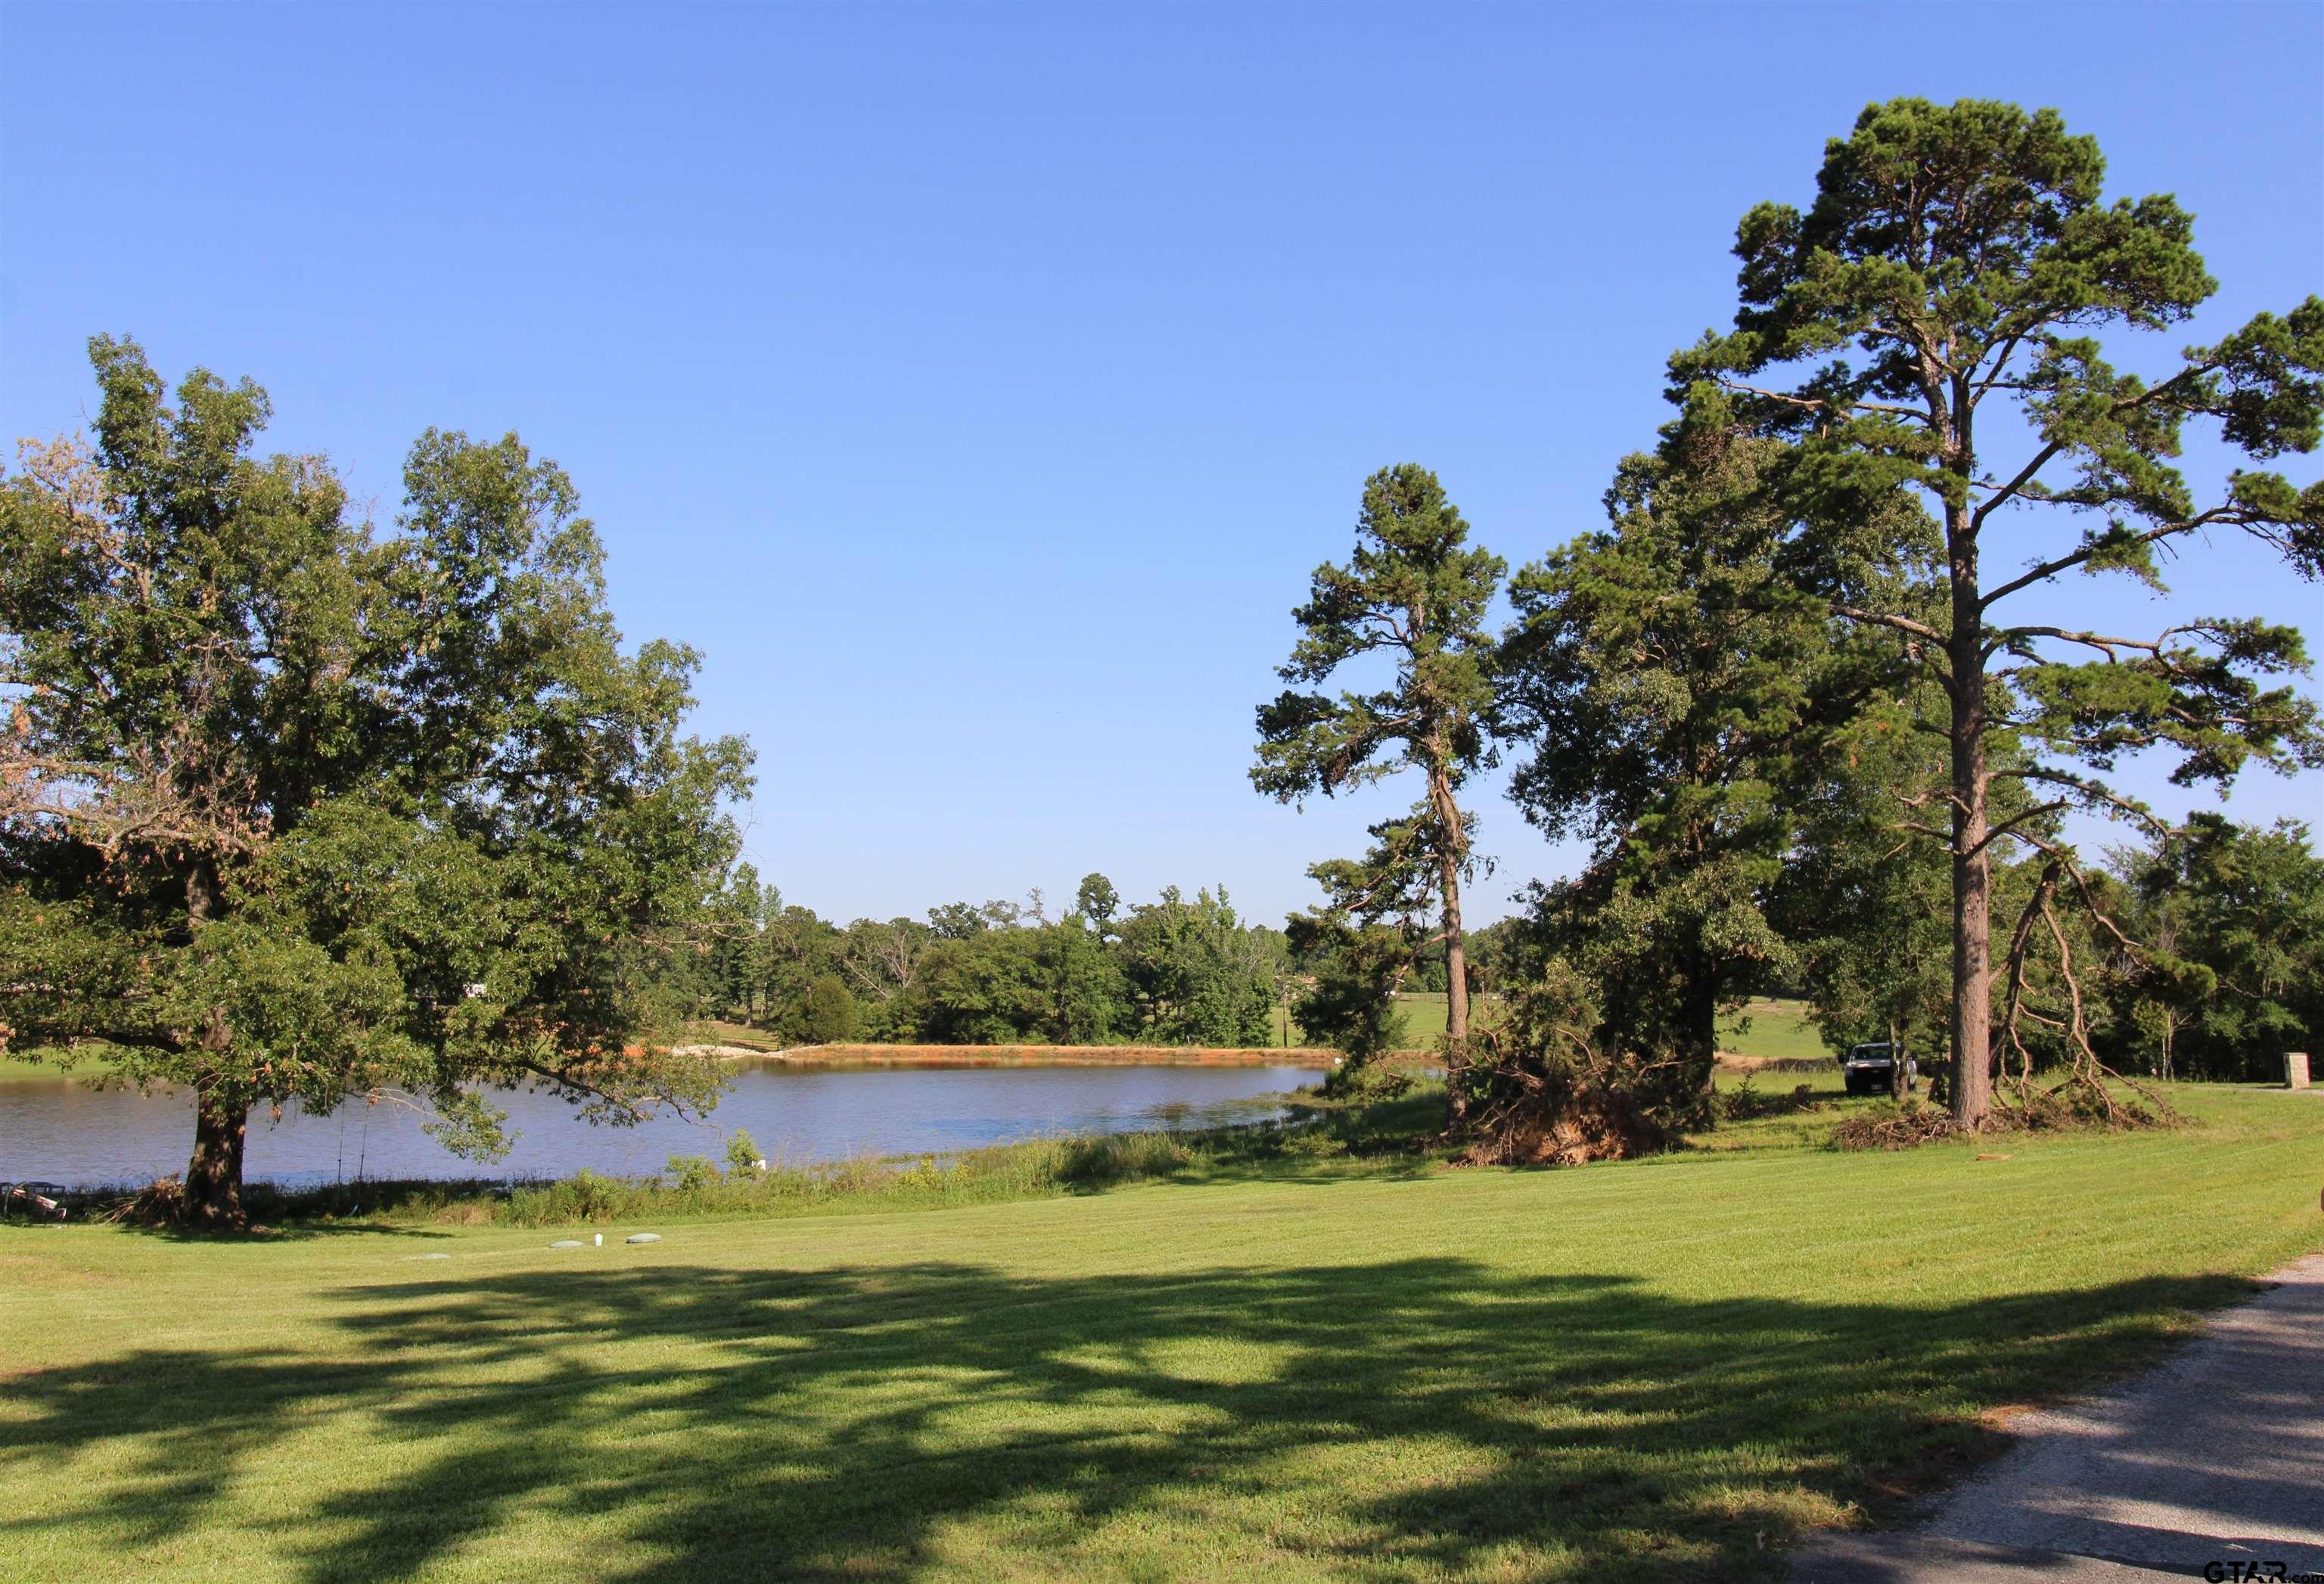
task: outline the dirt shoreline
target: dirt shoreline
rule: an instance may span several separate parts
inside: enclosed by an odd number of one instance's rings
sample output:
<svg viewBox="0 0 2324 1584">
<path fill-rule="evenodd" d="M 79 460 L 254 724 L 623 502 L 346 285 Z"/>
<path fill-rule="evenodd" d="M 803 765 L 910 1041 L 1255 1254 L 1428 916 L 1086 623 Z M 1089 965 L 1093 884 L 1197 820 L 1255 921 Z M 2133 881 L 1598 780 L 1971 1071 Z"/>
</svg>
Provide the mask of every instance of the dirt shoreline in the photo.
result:
<svg viewBox="0 0 2324 1584">
<path fill-rule="evenodd" d="M 727 1044 L 705 1044 L 678 1047 L 682 1054 L 706 1054 L 727 1060 L 767 1060 L 798 1065 L 930 1067 L 1003 1067 L 1157 1065 L 1192 1066 L 1294 1066 L 1326 1071 L 1340 1061 L 1339 1053 L 1321 1048 L 1126 1046 L 833 1045 L 770 1049 Z"/>
</svg>

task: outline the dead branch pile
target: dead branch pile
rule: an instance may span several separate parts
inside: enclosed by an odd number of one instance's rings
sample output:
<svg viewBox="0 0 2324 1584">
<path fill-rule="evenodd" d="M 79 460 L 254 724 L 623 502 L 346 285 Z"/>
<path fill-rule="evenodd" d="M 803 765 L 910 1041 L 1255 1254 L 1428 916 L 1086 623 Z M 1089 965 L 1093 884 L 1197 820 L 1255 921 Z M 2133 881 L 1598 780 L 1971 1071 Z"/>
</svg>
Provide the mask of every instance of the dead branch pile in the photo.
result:
<svg viewBox="0 0 2324 1584">
<path fill-rule="evenodd" d="M 2061 926 L 2055 907 L 2061 880 L 2071 882 L 2092 925 L 2134 963 L 2149 961 L 2148 950 L 2126 934 L 2102 905 L 2088 877 L 2067 851 L 2034 842 L 2050 858 L 2014 930 L 2004 966 L 2005 997 L 2000 1024 L 2008 1049 L 1997 1056 L 2001 1075 L 2015 1091 L 2018 1127 L 2094 1126 L 2127 1128 L 2175 1123 L 2178 1115 L 2166 1101 L 2099 1059 L 2090 1041 L 2085 993 L 2068 933 Z M 2067 1060 L 2065 1076 L 2045 1089 L 2035 1087 L 2034 1054 L 2025 1043 L 2024 1027 L 2029 1023 L 2063 1046 Z M 2034 970 L 2041 964 L 2034 931 L 2039 923 L 2052 946 L 2045 984 L 2036 987 Z M 2006 1107 L 1997 1106 L 1985 1128 L 2014 1125 L 2002 1118 Z"/>
<path fill-rule="evenodd" d="M 2017 1102 L 1997 1101 L 1976 1136 L 2098 1129 L 2117 1130 L 2172 1125 L 2180 1119 L 2165 1103 L 2155 1100 L 2152 1108 L 2137 1100 L 2118 1097 L 2071 1077 L 2050 1089 L 2021 1088 Z M 1844 1120 L 1832 1135 L 1833 1147 L 1845 1150 L 1896 1150 L 1969 1136 L 1944 1108 L 1914 1101 L 1895 1110 L 1884 1108 Z"/>
<path fill-rule="evenodd" d="M 1961 1129 L 1947 1110 L 1914 1101 L 1898 1109 L 1852 1117 L 1842 1122 L 1833 1134 L 1833 1147 L 1845 1150 L 1897 1150 L 1910 1148 L 1955 1137 Z"/>
<path fill-rule="evenodd" d="M 177 1174 L 163 1176 L 98 1211 L 96 1219 L 107 1223 L 159 1228 L 177 1225 L 183 1220 L 185 1204 L 183 1186 Z"/>
</svg>

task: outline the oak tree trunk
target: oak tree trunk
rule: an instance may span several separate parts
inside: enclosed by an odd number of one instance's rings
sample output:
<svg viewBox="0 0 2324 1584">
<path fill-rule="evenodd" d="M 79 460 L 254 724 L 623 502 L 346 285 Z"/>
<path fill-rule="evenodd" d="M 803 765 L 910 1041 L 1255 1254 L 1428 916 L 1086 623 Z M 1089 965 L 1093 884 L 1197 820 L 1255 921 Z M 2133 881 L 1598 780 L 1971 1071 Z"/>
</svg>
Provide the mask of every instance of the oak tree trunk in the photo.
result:
<svg viewBox="0 0 2324 1584">
<path fill-rule="evenodd" d="M 226 1097 L 215 1085 L 203 1085 L 197 1090 L 195 1146 L 185 1175 L 182 1217 L 189 1225 L 215 1229 L 237 1229 L 246 1223 L 241 1199 L 248 1110 L 247 1103 Z"/>
<path fill-rule="evenodd" d="M 196 1086 L 196 1141 L 186 1173 L 180 1216 L 189 1225 L 215 1229 L 240 1229 L 245 1222 L 241 1195 L 249 1101 L 230 1094 L 213 1079 L 198 1080 Z M 212 860 L 197 859 L 186 876 L 188 918 L 197 927 L 218 915 L 222 885 Z M 214 1050 L 224 1049 L 231 1036 L 223 1012 L 213 1008 L 202 1031 L 203 1044 Z"/>
</svg>

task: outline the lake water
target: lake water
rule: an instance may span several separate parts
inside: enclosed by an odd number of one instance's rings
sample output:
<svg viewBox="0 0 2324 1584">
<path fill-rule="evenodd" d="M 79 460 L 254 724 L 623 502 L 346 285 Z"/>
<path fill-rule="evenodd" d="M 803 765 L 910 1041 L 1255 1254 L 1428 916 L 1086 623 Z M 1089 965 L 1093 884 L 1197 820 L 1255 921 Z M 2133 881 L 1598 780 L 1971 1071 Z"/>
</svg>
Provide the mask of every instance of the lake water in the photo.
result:
<svg viewBox="0 0 2324 1584">
<path fill-rule="evenodd" d="M 252 1119 L 245 1175 L 295 1186 L 368 1178 L 558 1176 L 584 1167 L 606 1174 L 641 1175 L 660 1170 L 670 1154 L 720 1156 L 725 1129 L 748 1129 L 770 1162 L 801 1164 L 860 1155 L 938 1154 L 1045 1136 L 1210 1127 L 1280 1116 L 1282 1108 L 1267 1098 L 1314 1083 L 1321 1074 L 1303 1067 L 1146 1066 L 979 1068 L 805 1068 L 759 1062 L 737 1064 L 733 1087 L 706 1126 L 664 1118 L 630 1128 L 589 1127 L 557 1097 L 527 1093 L 498 1096 L 519 1136 L 512 1154 L 483 1165 L 449 1155 L 423 1133 L 420 1118 L 400 1104 L 352 1105 L 331 1116 Z M 62 1078 L 0 1083 L 0 1179 L 42 1179 L 78 1186 L 143 1182 L 184 1167 L 191 1145 L 190 1100 L 186 1090 L 96 1091 Z"/>
</svg>

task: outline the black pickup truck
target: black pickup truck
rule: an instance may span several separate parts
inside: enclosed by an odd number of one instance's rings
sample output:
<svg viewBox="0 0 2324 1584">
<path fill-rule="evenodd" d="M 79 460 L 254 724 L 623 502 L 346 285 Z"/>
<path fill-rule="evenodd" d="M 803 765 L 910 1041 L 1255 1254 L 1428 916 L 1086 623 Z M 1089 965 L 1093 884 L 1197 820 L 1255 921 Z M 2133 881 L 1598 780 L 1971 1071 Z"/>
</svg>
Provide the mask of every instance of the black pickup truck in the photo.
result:
<svg viewBox="0 0 2324 1584">
<path fill-rule="evenodd" d="M 1853 1045 L 1840 1059 L 1848 1092 L 1852 1095 L 1893 1092 L 1895 1054 L 1888 1042 Z M 1917 1061 L 1908 1055 L 1905 1059 L 1905 1084 L 1909 1091 L 1917 1075 Z"/>
</svg>

